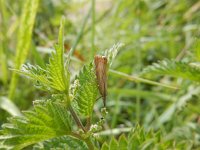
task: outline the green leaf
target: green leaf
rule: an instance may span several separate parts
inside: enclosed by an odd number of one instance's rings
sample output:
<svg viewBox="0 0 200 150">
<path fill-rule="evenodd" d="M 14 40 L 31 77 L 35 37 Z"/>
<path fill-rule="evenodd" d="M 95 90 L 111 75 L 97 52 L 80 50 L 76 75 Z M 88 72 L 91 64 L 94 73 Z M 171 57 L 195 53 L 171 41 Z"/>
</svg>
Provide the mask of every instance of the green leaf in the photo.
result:
<svg viewBox="0 0 200 150">
<path fill-rule="evenodd" d="M 68 93 L 69 84 L 69 80 L 70 76 L 68 71 L 64 66 L 63 54 L 64 50 L 63 32 L 64 28 L 64 19 L 62 19 L 59 32 L 58 44 L 55 45 L 55 49 L 56 51 L 52 53 L 51 58 L 50 56 L 49 64 L 48 64 L 46 69 L 44 69 L 39 66 L 34 66 L 29 64 L 25 65 L 22 66 L 21 70 L 12 69 L 16 72 L 26 76 L 30 78 L 34 81 L 37 81 L 41 85 L 47 90 L 54 89 L 52 90 L 57 90 L 59 91 Z"/>
<path fill-rule="evenodd" d="M 49 63 L 47 67 L 47 70 L 50 76 L 50 79 L 49 79 L 54 87 L 58 90 L 60 91 L 64 91 L 68 89 L 68 83 L 66 79 L 68 78 L 64 76 L 66 75 L 67 76 L 70 74 L 65 74 L 64 63 L 64 55 L 63 57 L 64 49 L 64 42 L 63 38 L 64 34 L 64 19 L 62 19 L 61 22 L 60 27 L 58 40 L 58 44 L 55 45 L 55 49 L 56 51 L 55 53 L 53 52 L 51 57 L 50 58 Z"/>
<path fill-rule="evenodd" d="M 76 150 L 88 150 L 88 149 L 85 143 L 84 142 L 72 137 L 68 136 L 61 136 L 63 137 L 59 137 L 52 139 L 48 140 L 36 145 L 35 147 L 34 145 L 34 150 L 44 150 L 59 149 Z"/>
<path fill-rule="evenodd" d="M 198 131 L 193 131 L 193 133 L 188 136 L 184 135 L 184 132 L 182 131 L 186 131 L 189 133 L 187 128 L 182 128 L 178 129 L 179 131 L 172 132 L 172 134 L 168 134 L 169 136 L 167 138 L 164 136 L 159 132 L 154 132 L 153 130 L 147 131 L 145 131 L 143 127 L 138 126 L 140 125 L 135 125 L 137 126 L 130 132 L 129 133 L 128 137 L 125 137 L 125 134 L 121 135 L 118 141 L 113 137 L 112 138 L 108 145 L 106 142 L 102 144 L 101 150 L 144 150 L 159 149 L 163 150 L 168 149 L 172 149 L 176 148 L 181 150 L 182 149 L 188 145 L 190 145 L 191 144 L 189 140 L 188 139 L 192 138 L 192 134 Z M 187 137 L 185 141 L 182 140 L 180 143 L 178 140 L 181 140 L 176 137 L 183 138 Z M 192 128 L 190 127 L 189 127 L 190 129 Z"/>
<path fill-rule="evenodd" d="M 127 150 L 128 142 L 124 134 L 122 135 L 121 135 L 119 139 L 119 143 L 117 144 L 119 144 L 118 149 L 123 150 Z"/>
<path fill-rule="evenodd" d="M 152 74 L 169 75 L 174 77 L 178 77 L 191 80 L 200 82 L 200 75 L 199 77 L 200 71 L 200 67 L 199 65 L 194 63 L 178 62 L 174 60 L 164 60 L 162 61 L 157 62 L 159 63 L 154 63 L 154 64 L 144 69 L 143 73 L 142 74 L 152 73 Z"/>
<path fill-rule="evenodd" d="M 18 38 L 16 54 L 15 61 L 15 69 L 20 69 L 20 67 L 25 61 L 27 57 L 30 47 L 31 39 L 33 30 L 34 22 L 35 24 L 35 19 L 39 3 L 39 0 L 26 0 L 22 11 L 21 20 L 19 26 Z M 12 75 L 12 78 L 10 86 L 9 97 L 12 100 L 14 96 L 15 91 L 18 79 L 18 75 L 14 72 Z"/>
<path fill-rule="evenodd" d="M 118 143 L 114 137 L 113 137 L 110 142 L 109 146 L 109 150 L 114 150 L 118 149 Z"/>
<path fill-rule="evenodd" d="M 57 88 L 53 86 L 52 82 L 47 79 L 49 78 L 48 75 L 47 71 L 39 66 L 38 65 L 34 66 L 30 64 L 26 64 L 26 65 L 24 64 L 21 68 L 21 70 L 19 70 L 11 69 L 17 73 L 21 74 L 30 78 L 31 80 L 39 82 L 41 85 L 50 88 L 48 87 L 55 88 Z"/>
<path fill-rule="evenodd" d="M 16 105 L 11 101 L 5 97 L 0 97 L 0 108 L 3 109 L 13 116 L 21 116 L 22 115 L 20 111 Z"/>
<path fill-rule="evenodd" d="M 102 145 L 101 150 L 109 150 L 109 147 L 107 143 L 106 142 Z"/>
<path fill-rule="evenodd" d="M 78 80 L 78 86 L 74 99 L 77 104 L 77 108 L 79 113 L 84 116 L 91 116 L 93 111 L 93 107 L 95 102 L 97 98 L 98 93 L 98 89 L 96 81 L 96 76 L 94 72 L 94 69 L 92 64 L 89 65 L 85 66 L 84 66 L 83 70 L 80 73 L 76 81 L 77 82 Z"/>
<path fill-rule="evenodd" d="M 156 125 L 159 126 L 162 124 L 163 124 L 171 119 L 174 114 L 176 114 L 176 112 L 181 110 L 184 109 L 185 106 L 191 101 L 193 96 L 195 95 L 199 95 L 200 91 L 200 87 L 198 86 L 192 86 L 186 91 L 185 91 L 184 95 L 183 95 L 177 100 L 170 104 L 171 105 L 167 107 L 162 114 L 160 114 L 159 118 L 158 116 L 158 121 Z"/>
<path fill-rule="evenodd" d="M 9 119 L 9 123 L 3 125 L 2 135 L 0 135 L 0 142 L 3 142 L 3 146 L 11 146 L 13 150 L 14 149 L 17 150 L 42 141 L 61 136 L 69 134 L 71 130 L 71 126 L 70 117 L 66 108 L 60 104 L 58 103 L 46 102 L 46 104 L 40 105 L 42 104 L 38 104 L 34 106 L 34 111 L 25 111 L 24 113 L 24 117 L 14 117 Z"/>
</svg>

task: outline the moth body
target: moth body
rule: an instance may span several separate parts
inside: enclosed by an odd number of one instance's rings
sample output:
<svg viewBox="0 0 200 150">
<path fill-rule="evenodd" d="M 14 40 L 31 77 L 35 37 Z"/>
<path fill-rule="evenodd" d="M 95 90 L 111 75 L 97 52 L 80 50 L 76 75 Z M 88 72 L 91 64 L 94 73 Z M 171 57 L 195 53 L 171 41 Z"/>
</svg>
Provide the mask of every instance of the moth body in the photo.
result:
<svg viewBox="0 0 200 150">
<path fill-rule="evenodd" d="M 94 60 L 95 66 L 96 76 L 97 78 L 98 88 L 103 100 L 104 106 L 104 107 L 106 106 L 106 102 L 107 88 L 107 58 L 104 56 L 96 55 Z"/>
</svg>

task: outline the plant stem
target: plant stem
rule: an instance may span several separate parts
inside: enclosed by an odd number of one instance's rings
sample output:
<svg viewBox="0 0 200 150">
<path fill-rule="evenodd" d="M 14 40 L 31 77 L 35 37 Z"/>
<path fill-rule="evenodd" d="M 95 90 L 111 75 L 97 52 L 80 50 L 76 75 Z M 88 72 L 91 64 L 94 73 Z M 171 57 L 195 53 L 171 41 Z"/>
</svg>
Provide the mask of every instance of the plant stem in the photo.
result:
<svg viewBox="0 0 200 150">
<path fill-rule="evenodd" d="M 91 60 L 94 56 L 95 52 L 95 0 L 92 0 L 92 28 L 91 33 L 92 31 L 91 38 Z"/>
<path fill-rule="evenodd" d="M 69 110 L 76 123 L 79 128 L 81 128 L 86 134 L 86 131 L 81 121 L 74 110 L 73 109 L 71 105 L 69 103 Z"/>
<path fill-rule="evenodd" d="M 105 11 L 100 17 L 95 20 L 95 24 L 99 23 L 100 22 L 110 13 L 112 9 L 109 9 Z M 84 34 L 86 34 L 91 30 L 92 26 L 90 26 L 86 28 L 84 32 Z"/>
<path fill-rule="evenodd" d="M 29 51 L 32 37 L 33 29 L 38 8 L 39 4 L 39 0 L 33 0 L 35 1 L 30 0 L 26 0 L 28 1 L 25 1 L 22 12 L 20 18 L 20 22 L 19 26 L 20 26 L 18 33 L 16 49 L 15 59 L 14 63 L 15 62 L 14 68 L 16 69 L 20 69 L 20 66 L 26 61 Z M 18 83 L 19 75 L 15 72 L 12 73 L 12 74 L 9 90 L 9 99 L 14 100 L 15 92 Z"/>
<path fill-rule="evenodd" d="M 91 124 L 91 119 L 90 115 L 87 119 L 86 130 L 89 131 Z"/>
<path fill-rule="evenodd" d="M 117 122 L 117 118 L 119 117 L 120 109 L 120 104 L 119 106 L 121 95 L 120 97 L 120 93 L 119 96 L 117 96 L 115 103 L 114 114 L 112 118 L 111 127 L 112 128 L 114 128 L 115 127 Z"/>
<path fill-rule="evenodd" d="M 141 106 L 140 102 L 141 104 L 141 99 L 139 95 L 137 95 L 136 98 L 136 119 L 139 125 L 140 121 L 140 113 Z M 137 90 L 140 90 L 140 83 L 137 83 Z"/>
<path fill-rule="evenodd" d="M 148 84 L 162 86 L 168 88 L 174 89 L 176 90 L 180 88 L 176 87 L 162 83 L 157 82 L 142 78 L 134 76 L 129 75 L 122 72 L 117 71 L 110 69 L 109 72 L 110 73 L 114 75 L 119 76 L 131 81 L 140 82 L 146 83 Z"/>
<path fill-rule="evenodd" d="M 140 123 L 140 118 L 141 114 L 140 116 L 141 110 L 140 112 L 141 108 L 141 98 L 138 94 L 136 97 L 136 120 L 139 125 Z M 139 73 L 142 69 L 142 64 L 141 51 L 137 51 L 136 53 L 137 57 L 137 70 Z M 141 90 L 141 86 L 139 81 L 136 86 L 137 90 Z M 141 45 L 140 45 L 136 47 L 138 47 L 138 49 L 140 48 L 141 50 Z M 138 22 L 140 25 L 140 20 L 138 17 Z M 141 32 L 141 28 L 139 28 L 138 32 Z"/>
<path fill-rule="evenodd" d="M 84 139 L 80 134 L 73 132 L 71 132 L 70 135 L 84 141 Z"/>
<path fill-rule="evenodd" d="M 92 9 L 90 9 L 85 17 L 82 26 L 81 24 L 81 28 L 75 41 L 73 44 L 71 50 L 70 48 L 69 57 L 71 57 L 73 55 L 74 51 L 76 48 L 76 47 L 78 44 L 83 34 L 83 32 L 85 28 L 85 26 L 90 16 L 91 10 Z M 67 63 L 70 63 L 70 59 L 68 60 L 69 62 Z"/>
<path fill-rule="evenodd" d="M 2 40 L 0 40 L 0 65 L 3 67 L 1 67 L 3 75 L 2 78 L 2 80 L 5 86 L 7 86 L 8 78 L 8 71 L 7 67 L 8 69 L 7 58 L 7 54 L 6 52 L 8 44 L 8 40 L 6 32 L 7 30 L 7 22 L 8 24 L 7 17 L 8 17 L 5 5 L 6 1 L 4 0 L 0 0 L 0 16 L 2 19 L 3 20 L 0 25 L 1 25 L 0 33 L 0 37 L 2 37 Z"/>
</svg>

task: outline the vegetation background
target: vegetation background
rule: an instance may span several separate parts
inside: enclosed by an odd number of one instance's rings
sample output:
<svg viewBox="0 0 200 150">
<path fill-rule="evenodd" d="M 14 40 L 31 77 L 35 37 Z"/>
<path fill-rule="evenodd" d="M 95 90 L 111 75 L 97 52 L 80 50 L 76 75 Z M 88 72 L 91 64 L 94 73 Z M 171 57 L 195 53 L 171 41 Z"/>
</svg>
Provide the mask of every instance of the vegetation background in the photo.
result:
<svg viewBox="0 0 200 150">
<path fill-rule="evenodd" d="M 138 123 L 146 131 L 152 130 L 156 132 L 159 131 L 167 139 L 171 139 L 174 143 L 186 143 L 185 149 L 197 149 L 200 145 L 200 89 L 199 85 L 200 79 L 200 68 L 199 64 L 200 58 L 200 1 L 196 0 L 83 0 L 34 0 L 27 3 L 22 0 L 15 1 L 11 0 L 0 0 L 0 126 L 7 121 L 7 117 L 14 116 L 20 114 L 20 110 L 28 110 L 32 109 L 32 102 L 43 97 L 48 97 L 48 94 L 34 87 L 31 82 L 19 76 L 8 68 L 14 68 L 19 69 L 23 63 L 27 63 L 36 64 L 42 67 L 47 63 L 53 46 L 56 42 L 61 18 L 65 16 L 65 55 L 69 52 L 71 47 L 74 51 L 70 71 L 73 78 L 77 75 L 81 67 L 93 60 L 94 56 L 102 53 L 106 49 L 117 43 L 123 43 L 124 45 L 120 50 L 109 72 L 108 83 L 107 109 L 109 113 L 106 119 L 105 128 L 100 134 L 104 139 L 110 139 L 112 133 L 116 138 L 123 133 L 129 133 Z M 95 105 L 95 119 L 98 120 L 99 110 L 102 106 L 100 99 Z M 158 61 L 161 61 L 156 65 L 146 67 Z M 152 84 L 149 80 L 155 81 Z"/>
</svg>

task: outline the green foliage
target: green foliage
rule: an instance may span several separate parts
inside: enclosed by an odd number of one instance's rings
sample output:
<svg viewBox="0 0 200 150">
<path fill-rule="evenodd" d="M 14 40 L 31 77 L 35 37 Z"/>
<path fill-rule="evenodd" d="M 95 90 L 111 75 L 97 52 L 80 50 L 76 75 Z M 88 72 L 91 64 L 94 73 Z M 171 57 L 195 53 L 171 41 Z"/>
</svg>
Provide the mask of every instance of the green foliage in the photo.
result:
<svg viewBox="0 0 200 150">
<path fill-rule="evenodd" d="M 119 137 L 119 141 L 118 144 L 119 144 L 118 148 L 121 150 L 126 150 L 128 142 L 124 134 Z"/>
<path fill-rule="evenodd" d="M 193 64 L 192 63 L 180 62 L 173 60 L 165 60 L 161 61 L 157 62 L 159 63 L 154 63 L 153 65 L 148 67 L 144 69 L 143 74 L 151 73 L 156 74 L 165 75 L 169 75 L 175 77 L 180 77 L 185 79 L 189 79 L 191 80 L 200 82 L 200 75 L 199 77 L 200 71 L 200 67 Z"/>
<path fill-rule="evenodd" d="M 34 24 L 38 6 L 39 4 L 39 0 L 27 0 L 24 4 L 24 5 L 19 26 L 18 37 L 17 47 L 16 51 L 15 64 L 15 69 L 19 69 L 21 65 L 25 62 L 26 59 L 30 48 L 31 40 L 33 29 Z M 12 100 L 14 96 L 15 89 L 17 84 L 18 78 L 17 74 L 14 72 L 12 76 L 11 84 L 10 85 L 9 98 Z"/>
<path fill-rule="evenodd" d="M 7 44 L 8 40 L 6 36 L 6 32 L 8 28 L 6 24 L 6 22 L 2 21 L 0 23 L 1 28 L 0 29 L 0 67 L 1 65 L 0 70 L 3 73 L 0 76 L 0 80 L 2 80 L 5 86 L 6 84 L 7 86 L 8 78 L 8 64 L 7 60 L 8 56 L 6 55 L 8 55 L 7 50 Z M 0 10 L 1 18 L 7 20 L 4 18 L 7 18 L 7 14 L 5 4 L 5 0 L 1 0 L 0 3 Z"/>
<path fill-rule="evenodd" d="M 49 140 L 45 141 L 36 145 L 35 147 L 34 145 L 34 150 L 48 150 L 57 149 L 78 150 L 88 150 L 88 149 L 85 143 L 82 141 L 75 138 L 73 138 L 69 136 L 61 136 L 63 137 L 59 137 Z"/>
<path fill-rule="evenodd" d="M 15 116 L 19 115 L 20 116 L 21 115 L 20 111 L 16 105 L 11 101 L 5 97 L 0 97 L 0 108 L 3 109 L 9 113 L 13 116 Z"/>
<path fill-rule="evenodd" d="M 76 78 L 76 83 L 78 87 L 76 87 L 77 89 L 75 93 L 74 94 L 74 98 L 75 102 L 77 105 L 77 109 L 80 114 L 88 117 L 92 115 L 93 109 L 94 104 L 97 99 L 98 91 L 97 83 L 96 80 L 96 76 L 94 71 L 94 67 L 92 63 L 91 64 L 84 66 L 82 71 L 80 73 L 77 79 Z"/>
<path fill-rule="evenodd" d="M 34 107 L 34 111 L 25 111 L 24 113 L 24 117 L 17 117 L 11 118 L 9 119 L 9 123 L 3 125 L 2 136 L 1 134 L 0 139 L 1 143 L 3 140 L 3 145 L 5 146 L 6 145 L 11 146 L 11 149 L 21 149 L 25 147 L 36 143 L 42 141 L 47 140 L 52 138 L 69 134 L 71 130 L 71 126 L 70 117 L 66 108 L 62 105 L 58 103 L 50 102 L 51 101 L 40 104 L 36 104 Z M 0 147 L 2 146 L 1 144 Z"/>
<path fill-rule="evenodd" d="M 17 70 L 13 69 L 13 71 L 15 71 L 17 73 L 24 75 L 28 77 L 32 80 L 36 82 L 37 80 L 38 84 L 39 84 L 46 87 L 48 89 L 47 87 L 55 88 L 57 88 L 53 86 L 51 82 L 51 81 L 48 80 L 48 76 L 49 77 L 46 70 L 45 70 L 39 66 L 35 65 L 37 66 L 34 66 L 30 64 L 25 64 L 27 65 L 23 65 L 21 68 L 21 70 Z"/>
<path fill-rule="evenodd" d="M 0 131 L 1 137 L 11 137 L 0 141 L 0 149 L 15 149 L 16 142 L 13 136 L 20 136 L 26 133 L 33 133 L 34 139 L 29 139 L 30 144 L 35 140 L 35 145 L 30 145 L 24 149 L 91 149 L 96 146 L 100 149 L 157 149 L 161 150 L 170 149 L 184 150 L 199 149 L 200 130 L 199 125 L 200 89 L 196 83 L 199 82 L 199 62 L 200 58 L 199 45 L 199 39 L 195 40 L 199 35 L 200 2 L 195 0 L 175 0 L 167 1 L 153 0 L 143 1 L 139 0 L 129 1 L 115 0 L 105 1 L 95 0 L 89 1 L 85 0 L 79 1 L 40 1 L 37 17 L 33 19 L 35 12 L 30 13 L 39 0 L 26 1 L 0 0 L 0 72 L 0 106 L 5 110 L 0 110 L 0 124 L 4 124 L 4 129 Z M 95 105 L 95 115 L 93 111 L 94 102 L 98 99 L 93 66 L 89 72 L 90 65 L 85 65 L 92 61 L 91 59 L 96 52 L 108 57 L 108 66 L 113 65 L 114 70 L 109 70 L 107 105 L 108 115 L 104 116 L 101 110 L 102 102 L 98 101 Z M 13 61 L 13 55 L 17 48 L 20 65 L 14 68 L 17 73 L 23 74 L 33 80 L 37 86 L 51 92 L 40 91 L 34 88 L 30 88 L 30 82 L 22 80 L 17 85 L 18 89 L 12 92 L 17 106 L 21 109 L 30 109 L 32 99 L 44 99 L 34 106 L 34 110 L 26 112 L 24 117 L 17 117 L 10 119 L 9 127 L 5 122 L 5 118 L 10 114 L 14 115 L 18 113 L 7 97 L 9 81 L 11 80 L 8 69 L 13 64 L 17 65 L 16 61 Z M 52 52 L 50 48 L 54 43 L 54 37 L 57 33 L 57 27 L 63 13 L 66 17 L 65 26 L 67 33 L 64 44 L 61 35 L 55 47 L 47 66 L 43 65 L 49 60 L 47 55 Z M 138 77 L 142 69 L 163 58 L 168 59 L 160 62 L 144 74 L 161 81 L 160 83 Z M 32 18 L 35 23 L 32 42 L 35 52 L 31 51 L 26 47 L 31 42 L 27 28 L 33 25 L 28 23 Z M 47 114 L 45 122 L 50 128 L 44 130 L 46 137 L 49 131 L 51 136 L 44 139 L 44 134 L 40 127 L 42 122 L 38 118 L 43 116 L 36 108 Z M 113 63 L 113 59 L 117 54 L 120 44 L 116 44 L 105 52 L 100 51 L 119 41 L 125 43 L 125 45 Z M 70 129 L 65 125 L 62 114 L 71 113 L 67 118 L 70 123 Z M 66 66 L 64 66 L 63 51 L 68 53 Z M 73 81 L 74 77 L 84 64 L 86 68 L 81 71 L 78 77 Z M 34 66 L 29 64 L 23 65 L 21 70 L 18 70 L 25 61 L 39 65 Z M 11 128 L 20 125 L 20 134 L 16 135 L 17 131 Z M 167 77 L 169 76 L 193 80 L 195 82 Z M 19 21 L 17 16 L 26 16 L 24 21 Z M 130 131 L 138 122 L 143 128 L 135 126 L 135 130 Z M 16 37 L 18 29 L 24 36 Z M 74 86 L 69 86 L 70 75 Z M 17 82 L 17 78 L 12 78 L 12 85 Z M 47 107 L 48 103 L 55 106 L 51 109 Z M 57 105 L 64 111 L 53 111 L 52 109 L 60 110 Z M 27 120 L 32 113 L 32 121 Z M 37 132 L 32 126 L 37 124 Z M 42 135 L 34 134 L 41 130 Z M 78 115 L 72 109 L 77 108 Z M 53 122 L 56 128 L 61 129 L 61 131 L 54 129 Z M 110 136 L 111 130 L 115 137 Z M 27 61 L 27 51 L 30 56 Z M 195 62 L 197 63 L 186 63 L 186 61 Z M 160 74 L 165 77 L 157 78 Z M 92 8 L 88 8 L 92 1 Z M 17 86 L 10 87 L 10 91 Z M 180 88 L 173 87 L 169 85 L 175 85 Z M 126 137 L 123 132 L 128 132 Z M 73 90 L 68 92 L 69 87 Z M 59 35 L 63 34 L 61 29 Z M 50 101 L 45 99 L 51 97 Z M 100 136 L 97 138 L 92 134 Z M 23 122 L 25 124 L 22 131 Z M 26 6 L 23 10 L 22 5 Z M 66 133 L 67 129 L 71 132 Z M 31 128 L 30 132 L 27 128 Z M 68 67 L 70 71 L 69 76 Z"/>
<path fill-rule="evenodd" d="M 64 25 L 64 21 L 62 19 L 59 32 L 58 44 L 55 47 L 55 53 L 52 53 L 49 64 L 44 69 L 39 66 L 35 66 L 28 64 L 22 66 L 21 70 L 14 69 L 16 72 L 24 75 L 37 82 L 37 85 L 40 85 L 47 90 L 52 90 L 59 91 L 52 95 L 52 99 L 45 101 L 35 101 L 34 111 L 28 111 L 24 112 L 24 116 L 11 118 L 8 123 L 3 125 L 2 135 L 0 136 L 1 148 L 7 146 L 11 149 L 21 149 L 28 146 L 47 140 L 51 140 L 52 147 L 70 147 L 76 149 L 84 149 L 88 148 L 82 143 L 85 141 L 89 147 L 94 146 L 86 139 L 91 133 L 92 135 L 93 129 L 84 136 L 71 132 L 71 119 L 68 113 L 70 112 L 78 126 L 78 127 L 82 126 L 81 129 L 86 132 L 80 120 L 70 105 L 70 99 L 74 98 L 72 102 L 76 103 L 77 109 L 80 115 L 88 117 L 92 116 L 94 104 L 97 98 L 98 90 L 94 68 L 94 64 L 92 63 L 83 67 L 83 68 L 79 75 L 75 81 L 75 87 L 72 92 L 72 97 L 69 97 L 68 87 L 69 85 L 69 72 L 64 66 L 63 53 L 64 49 L 63 32 Z M 64 137 L 60 137 L 66 135 L 78 135 L 80 140 Z M 43 143 L 43 147 L 48 149 L 47 144 Z M 62 141 L 68 144 L 61 145 Z M 103 125 L 99 123 L 98 128 Z M 89 131 L 90 125 L 88 129 Z"/>
<path fill-rule="evenodd" d="M 52 53 L 52 55 L 50 59 L 49 64 L 47 67 L 47 72 L 48 72 L 50 76 L 49 79 L 52 83 L 52 86 L 56 87 L 57 90 L 62 91 L 68 90 L 69 83 L 68 83 L 67 79 L 69 79 L 69 73 L 67 71 L 65 72 L 63 56 L 64 48 L 64 38 L 63 40 L 64 32 L 64 19 L 62 19 L 59 32 L 58 44 L 55 45 L 55 47 L 56 53 Z"/>
<path fill-rule="evenodd" d="M 64 31 L 64 19 L 62 19 L 60 26 L 58 41 L 58 44 L 55 45 L 55 48 L 56 52 L 53 52 L 50 58 L 49 64 L 47 65 L 46 69 L 44 69 L 39 66 L 34 66 L 29 64 L 25 65 L 22 66 L 21 70 L 16 70 L 14 69 L 15 72 L 22 74 L 30 78 L 35 81 L 37 81 L 48 90 L 52 89 L 68 93 L 69 79 L 69 73 L 64 66 L 63 54 L 64 50 L 64 41 L 63 37 Z"/>
<path fill-rule="evenodd" d="M 128 137 L 124 137 L 126 136 L 123 134 L 120 136 L 118 141 L 114 138 L 113 137 L 109 143 L 105 142 L 102 147 L 101 150 L 114 150 L 118 149 L 123 150 L 133 150 L 138 149 L 145 150 L 158 149 L 163 150 L 168 149 L 172 149 L 176 148 L 178 150 L 184 149 L 187 145 L 188 144 L 187 141 L 180 143 L 176 143 L 176 140 L 174 139 L 166 140 L 165 137 L 163 137 L 161 133 L 157 132 L 156 133 L 152 131 L 146 132 L 142 127 L 136 126 L 134 130 L 133 130 L 129 133 Z"/>
</svg>

